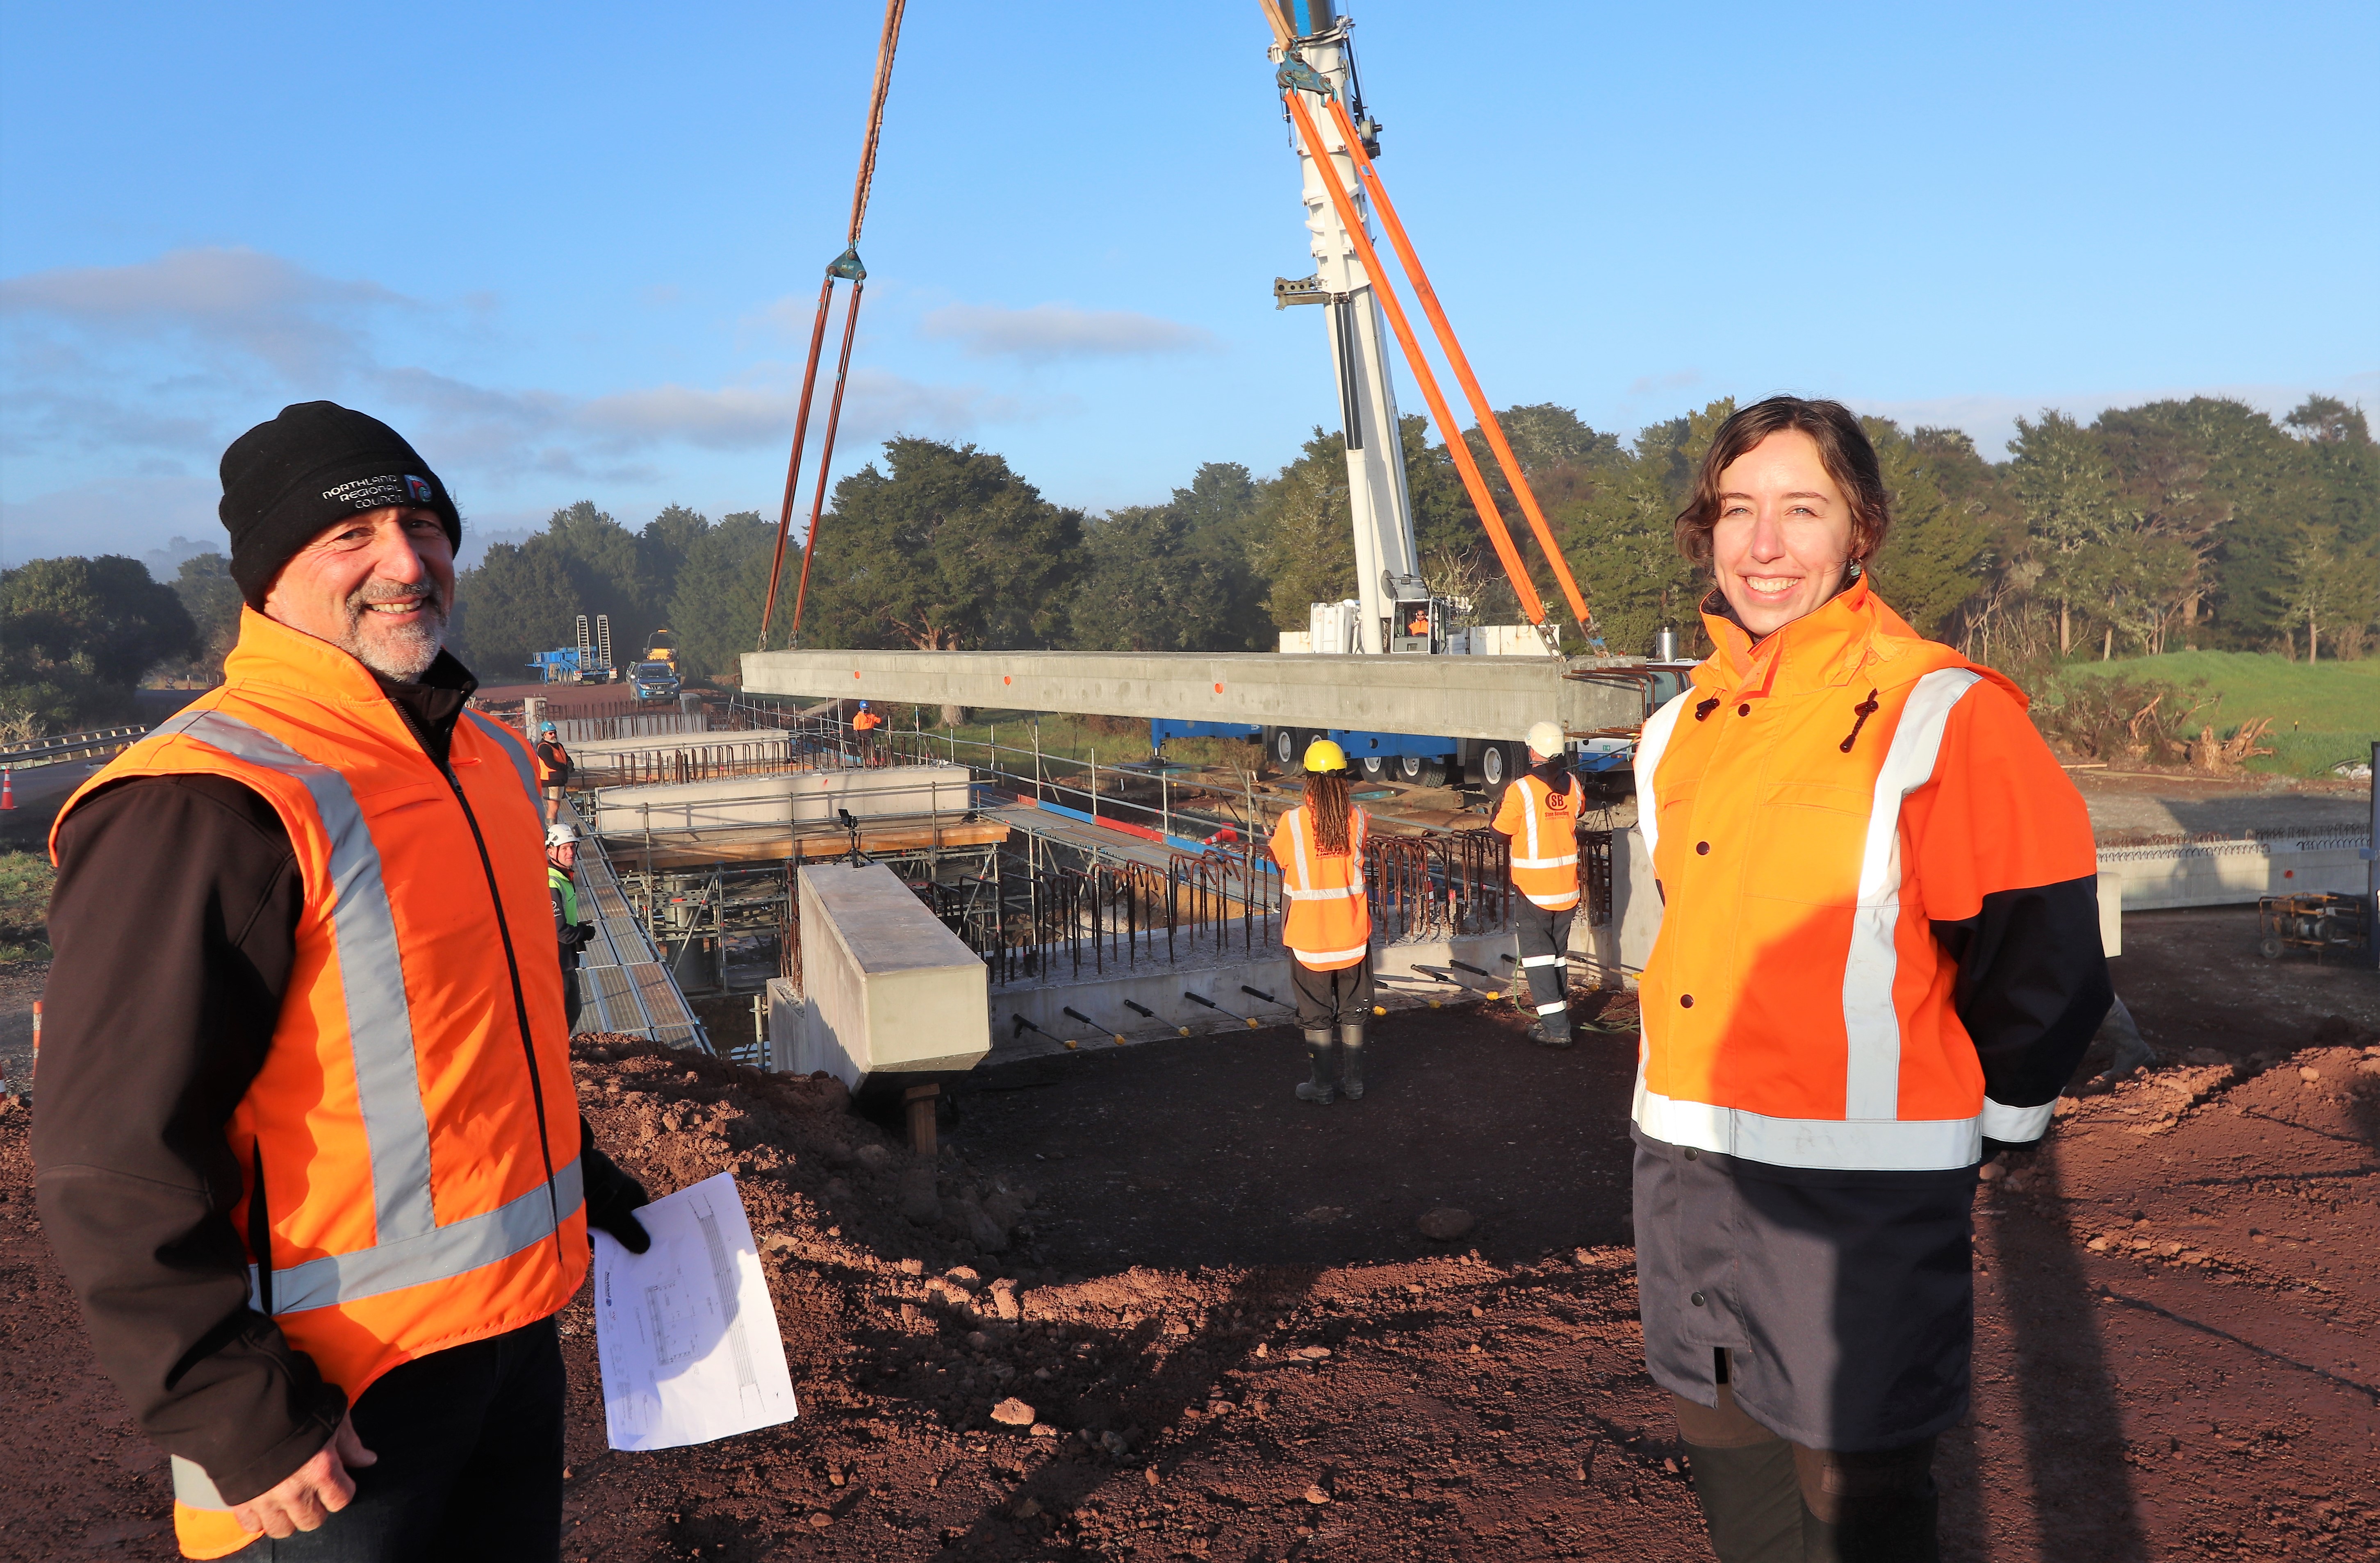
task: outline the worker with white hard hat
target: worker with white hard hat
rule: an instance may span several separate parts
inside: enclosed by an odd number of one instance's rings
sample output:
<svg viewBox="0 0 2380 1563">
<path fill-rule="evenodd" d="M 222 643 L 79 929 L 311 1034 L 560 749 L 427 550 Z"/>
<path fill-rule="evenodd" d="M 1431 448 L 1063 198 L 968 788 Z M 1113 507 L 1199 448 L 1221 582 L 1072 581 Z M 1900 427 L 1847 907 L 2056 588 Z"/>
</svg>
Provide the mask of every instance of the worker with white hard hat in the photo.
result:
<svg viewBox="0 0 2380 1563">
<path fill-rule="evenodd" d="M 1298 1099 L 1326 1106 L 1341 1096 L 1353 1102 L 1365 1095 L 1362 1064 L 1365 1024 L 1373 1008 L 1374 978 L 1363 860 L 1369 819 L 1353 802 L 1346 757 L 1335 741 L 1317 739 L 1304 756 L 1305 802 L 1283 814 L 1270 841 L 1270 854 L 1282 872 L 1284 907 L 1282 940 L 1293 955 L 1292 984 L 1311 1068 L 1310 1079 L 1295 1087 Z"/>
<path fill-rule="evenodd" d="M 1532 1039 L 1549 1047 L 1567 1048 L 1572 1041 L 1567 998 L 1567 942 L 1580 895 L 1576 830 L 1581 790 L 1569 766 L 1563 731 L 1553 721 L 1538 721 L 1527 733 L 1530 769 L 1507 788 L 1492 822 L 1494 830 L 1512 838 L 1511 874 L 1519 900 L 1517 921 L 1518 951 L 1535 1014 L 1529 1034 Z"/>
<path fill-rule="evenodd" d="M 549 889 L 564 979 L 566 1027 L 574 1035 L 583 998 L 577 975 L 583 950 L 594 933 L 591 922 L 582 921 L 575 884 L 575 869 L 579 842 L 579 834 L 573 821 L 560 819 L 550 826 L 545 835 Z"/>
</svg>

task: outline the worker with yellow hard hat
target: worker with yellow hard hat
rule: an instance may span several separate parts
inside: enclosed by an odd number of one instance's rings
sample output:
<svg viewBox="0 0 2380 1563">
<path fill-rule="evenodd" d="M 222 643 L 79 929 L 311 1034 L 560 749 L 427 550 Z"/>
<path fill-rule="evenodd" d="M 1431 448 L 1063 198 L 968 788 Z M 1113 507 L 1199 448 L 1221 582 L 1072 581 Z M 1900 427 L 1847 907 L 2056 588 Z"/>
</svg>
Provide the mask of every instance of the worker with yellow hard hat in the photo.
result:
<svg viewBox="0 0 2380 1563">
<path fill-rule="evenodd" d="M 1283 877 L 1283 943 L 1293 954 L 1292 984 L 1311 1068 L 1310 1079 L 1295 1087 L 1298 1099 L 1326 1106 L 1341 1096 L 1353 1102 L 1365 1095 L 1361 1063 L 1365 1024 L 1373 1006 L 1374 977 L 1363 860 L 1369 819 L 1353 802 L 1346 756 L 1335 742 L 1318 738 L 1304 755 L 1305 800 L 1281 817 L 1270 841 L 1270 853 Z"/>
</svg>

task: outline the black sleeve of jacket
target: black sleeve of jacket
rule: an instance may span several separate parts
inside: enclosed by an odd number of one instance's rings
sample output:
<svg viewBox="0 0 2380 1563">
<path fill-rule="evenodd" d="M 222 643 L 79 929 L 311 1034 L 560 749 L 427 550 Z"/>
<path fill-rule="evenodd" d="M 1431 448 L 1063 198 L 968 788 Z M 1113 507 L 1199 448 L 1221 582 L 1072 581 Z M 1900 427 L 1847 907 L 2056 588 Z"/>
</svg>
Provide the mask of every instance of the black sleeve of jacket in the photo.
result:
<svg viewBox="0 0 2380 1563">
<path fill-rule="evenodd" d="M 2053 884 L 1986 894 L 1975 917 L 1932 923 L 1934 934 L 1960 966 L 1953 1003 L 1980 1056 L 1988 1098 L 2008 1107 L 2034 1107 L 2053 1101 L 2070 1078 L 2114 1000 L 2100 937 L 2095 877 Z M 2010 1143 L 1986 1139 L 1986 1151 L 2022 1147 Z"/>
<path fill-rule="evenodd" d="M 223 1131 L 265 1059 L 292 966 L 303 887 L 285 830 L 268 802 L 237 782 L 213 776 L 129 779 L 82 802 L 59 835 L 60 870 L 48 920 L 55 957 L 48 978 L 32 1137 L 40 1217 L 81 1307 L 99 1360 L 156 1445 L 204 1467 L 227 1500 L 243 1502 L 283 1480 L 328 1441 L 346 1408 L 345 1397 L 248 1302 L 247 1252 L 228 1216 L 245 1185 Z"/>
</svg>

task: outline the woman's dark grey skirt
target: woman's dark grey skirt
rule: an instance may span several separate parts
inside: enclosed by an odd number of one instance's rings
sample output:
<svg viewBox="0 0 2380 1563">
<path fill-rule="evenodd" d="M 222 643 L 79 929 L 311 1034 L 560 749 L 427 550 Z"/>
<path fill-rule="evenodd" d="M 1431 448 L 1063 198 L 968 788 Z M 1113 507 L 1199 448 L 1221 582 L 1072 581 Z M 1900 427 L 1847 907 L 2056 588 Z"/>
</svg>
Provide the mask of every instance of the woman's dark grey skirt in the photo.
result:
<svg viewBox="0 0 2380 1563">
<path fill-rule="evenodd" d="M 1635 1132 L 1633 1212 L 1646 1365 L 1657 1383 L 1703 1406 L 1717 1403 L 1714 1351 L 1725 1348 L 1735 1402 L 1768 1429 L 1808 1448 L 1849 1451 L 1893 1448 L 1942 1432 L 1967 1411 L 1973 1339 L 1972 1203 L 1977 1170 L 1889 1172 L 1786 1169 L 1668 1145 Z"/>
</svg>

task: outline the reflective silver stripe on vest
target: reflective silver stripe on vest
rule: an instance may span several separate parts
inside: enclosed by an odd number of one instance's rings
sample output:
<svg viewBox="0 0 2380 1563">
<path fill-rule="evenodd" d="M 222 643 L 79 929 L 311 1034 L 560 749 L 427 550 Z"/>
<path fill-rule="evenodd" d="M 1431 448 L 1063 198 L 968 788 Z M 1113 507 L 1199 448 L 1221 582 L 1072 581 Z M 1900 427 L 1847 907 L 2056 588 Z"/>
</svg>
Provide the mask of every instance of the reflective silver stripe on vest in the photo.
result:
<svg viewBox="0 0 2380 1563">
<path fill-rule="evenodd" d="M 1980 1158 L 1983 1135 L 1979 1120 L 1806 1120 L 1774 1117 L 1739 1109 L 1663 1097 L 1645 1088 L 1641 1048 L 1631 1119 L 1646 1136 L 1668 1144 L 1733 1156 L 1770 1165 L 1822 1169 L 1947 1170 L 1973 1166 Z"/>
<path fill-rule="evenodd" d="M 498 1208 L 444 1225 L 424 1234 L 347 1254 L 330 1255 L 273 1272 L 273 1314 L 279 1315 L 349 1302 L 423 1284 L 452 1278 L 510 1257 L 550 1239 L 556 1230 L 556 1210 L 565 1218 L 584 1203 L 581 1163 L 576 1158 L 556 1170 L 550 1192 L 542 1182 Z M 251 1301 L 255 1298 L 257 1275 L 250 1266 Z"/>
<path fill-rule="evenodd" d="M 215 1484 L 201 1466 L 180 1456 L 169 1456 L 174 1497 L 176 1502 L 189 1508 L 228 1512 L 233 1506 L 223 1498 Z"/>
<path fill-rule="evenodd" d="M 1658 772 L 1672 733 L 1691 697 L 1698 692 L 1692 685 L 1664 705 L 1644 724 L 1639 735 L 1633 768 L 1639 797 L 1637 831 L 1643 836 L 1649 859 L 1658 848 Z"/>
<path fill-rule="evenodd" d="M 1900 712 L 1874 787 L 1841 988 L 1846 1043 L 1845 1118 L 1852 1120 L 1891 1120 L 1900 1117 L 1901 1032 L 1894 988 L 1898 964 L 1897 939 L 1904 874 L 1899 827 L 1905 796 L 1932 781 L 1941 742 L 1951 712 L 1966 693 L 1983 681 L 1980 674 L 1965 669 L 1940 669 L 1917 679 Z M 1858 1167 L 1899 1164 L 1852 1161 L 1841 1165 Z"/>
<path fill-rule="evenodd" d="M 461 715 L 475 724 L 496 746 L 511 763 L 521 782 L 532 809 L 541 820 L 543 812 L 532 760 L 527 751 L 509 731 L 500 723 L 467 708 Z"/>
<path fill-rule="evenodd" d="M 367 1139 L 377 1239 L 383 1245 L 434 1230 L 429 1134 L 395 924 L 375 842 L 347 782 L 335 769 L 306 757 L 269 733 L 217 710 L 178 715 L 159 725 L 155 734 L 179 733 L 249 763 L 282 773 L 306 786 L 331 842 L 328 871 L 334 898 L 332 918 L 359 1105 Z"/>
</svg>

